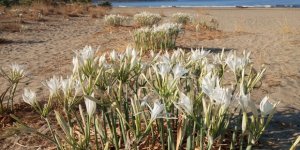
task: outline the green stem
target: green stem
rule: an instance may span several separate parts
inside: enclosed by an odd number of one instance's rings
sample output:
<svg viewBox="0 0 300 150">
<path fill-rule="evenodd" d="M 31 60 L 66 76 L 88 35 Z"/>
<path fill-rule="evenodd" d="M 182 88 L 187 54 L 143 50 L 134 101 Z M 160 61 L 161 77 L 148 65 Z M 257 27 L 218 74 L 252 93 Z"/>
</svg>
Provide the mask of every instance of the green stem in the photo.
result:
<svg viewBox="0 0 300 150">
<path fill-rule="evenodd" d="M 96 117 L 94 117 L 94 128 L 95 136 L 96 150 L 99 150 L 98 138 L 97 134 L 96 123 Z"/>
<path fill-rule="evenodd" d="M 167 119 L 167 123 L 168 137 L 168 150 L 175 150 L 175 145 L 173 141 L 174 141 L 173 138 L 172 128 L 170 119 Z"/>
<path fill-rule="evenodd" d="M 158 121 L 159 123 L 159 127 L 160 139 L 162 147 L 163 150 L 165 150 L 164 143 L 164 130 L 163 119 L 159 119 Z"/>
</svg>

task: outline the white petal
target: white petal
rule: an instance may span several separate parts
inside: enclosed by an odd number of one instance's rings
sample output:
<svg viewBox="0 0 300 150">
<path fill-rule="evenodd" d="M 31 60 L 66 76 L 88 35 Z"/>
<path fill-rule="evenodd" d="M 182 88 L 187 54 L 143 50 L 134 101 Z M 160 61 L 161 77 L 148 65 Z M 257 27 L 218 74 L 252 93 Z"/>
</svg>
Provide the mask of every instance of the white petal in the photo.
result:
<svg viewBox="0 0 300 150">
<path fill-rule="evenodd" d="M 267 115 L 271 113 L 274 108 L 274 106 L 268 101 L 269 97 L 267 96 L 265 96 L 262 100 L 260 104 L 260 111 L 261 111 L 263 115 Z"/>
<path fill-rule="evenodd" d="M 164 104 L 162 104 L 158 101 L 157 100 L 154 104 L 154 106 L 152 110 L 151 111 L 151 119 L 152 121 L 159 117 L 159 115 L 163 112 L 164 108 Z"/>
<path fill-rule="evenodd" d="M 95 101 L 88 99 L 90 98 L 84 97 L 85 101 L 85 105 L 86 105 L 87 112 L 90 118 L 95 112 L 96 108 L 96 102 L 93 102 Z M 93 93 L 91 96 L 93 97 Z"/>
<path fill-rule="evenodd" d="M 25 102 L 31 105 L 32 106 L 34 106 L 36 102 L 36 93 L 33 91 L 29 89 L 25 88 L 24 91 L 23 95 L 22 95 L 24 102 Z"/>
</svg>

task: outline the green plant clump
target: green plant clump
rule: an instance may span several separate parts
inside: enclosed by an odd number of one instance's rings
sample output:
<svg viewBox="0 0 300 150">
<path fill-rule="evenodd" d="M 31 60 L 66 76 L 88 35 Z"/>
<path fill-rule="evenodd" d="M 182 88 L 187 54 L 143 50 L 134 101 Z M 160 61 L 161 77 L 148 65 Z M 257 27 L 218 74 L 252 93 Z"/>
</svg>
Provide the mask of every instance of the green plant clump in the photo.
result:
<svg viewBox="0 0 300 150">
<path fill-rule="evenodd" d="M 112 3 L 108 1 L 104 1 L 99 3 L 98 2 L 98 6 L 105 7 L 112 7 Z"/>
<path fill-rule="evenodd" d="M 27 87 L 24 91 L 23 98 L 41 117 L 49 128 L 49 133 L 43 133 L 24 124 L 17 117 L 12 115 L 18 122 L 20 129 L 37 134 L 53 142 L 59 150 L 68 149 L 138 149 L 159 147 L 172 150 L 182 149 L 250 149 L 255 146 L 268 125 L 275 111 L 276 105 L 271 103 L 269 97 L 262 98 L 259 109 L 257 108 L 250 96 L 254 88 L 258 88 L 266 68 L 255 71 L 249 58 L 250 54 L 243 53 L 241 57 L 232 52 L 228 54 L 213 54 L 207 51 L 197 49 L 186 52 L 179 49 L 170 54 L 167 52 L 151 53 L 151 59 L 142 59 L 142 54 L 128 47 L 124 53 L 112 52 L 97 56 L 97 51 L 87 46 L 81 51 L 77 52 L 73 59 L 73 73 L 66 77 L 54 77 L 44 82 L 49 91 L 49 97 L 47 103 L 42 105 L 35 92 Z M 56 119 L 49 121 L 49 117 L 55 115 Z M 58 125 L 60 129 L 53 128 Z"/>
<path fill-rule="evenodd" d="M 141 28 L 135 31 L 134 34 L 134 40 L 136 48 L 136 49 L 143 50 L 156 50 L 160 49 L 162 50 L 175 48 L 176 44 L 176 40 L 178 36 L 181 31 L 181 25 L 179 24 L 170 23 L 166 23 L 161 25 L 152 27 L 152 28 L 147 27 Z"/>
</svg>

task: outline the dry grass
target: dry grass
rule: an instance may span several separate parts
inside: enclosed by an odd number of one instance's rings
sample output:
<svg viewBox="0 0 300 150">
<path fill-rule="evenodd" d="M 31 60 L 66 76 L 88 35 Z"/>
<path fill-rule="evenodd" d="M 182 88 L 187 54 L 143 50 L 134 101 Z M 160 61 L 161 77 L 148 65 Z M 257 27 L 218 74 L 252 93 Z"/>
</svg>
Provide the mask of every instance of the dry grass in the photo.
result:
<svg viewBox="0 0 300 150">
<path fill-rule="evenodd" d="M 15 32 L 20 32 L 24 29 L 23 28 L 22 24 L 17 22 L 12 22 L 14 23 L 4 23 L 0 24 L 0 31 Z"/>
<path fill-rule="evenodd" d="M 110 10 L 109 8 L 92 6 L 87 4 L 63 4 L 55 6 L 50 4 L 44 3 L 34 3 L 30 6 L 14 6 L 10 9 L 0 8 L 0 13 L 4 12 L 2 16 L 0 15 L 1 18 L 21 17 L 19 16 L 22 15 L 22 18 L 27 18 L 25 19 L 40 21 L 38 20 L 46 21 L 40 17 L 44 17 L 54 15 L 62 15 L 66 17 L 77 17 L 84 16 L 88 15 L 94 17 L 103 17 Z"/>
<path fill-rule="evenodd" d="M 41 13 L 41 14 L 46 16 L 55 14 L 55 7 L 52 5 L 51 5 L 44 3 L 34 3 L 31 5 L 31 9 L 40 13 Z"/>
<path fill-rule="evenodd" d="M 201 8 L 195 10 L 196 12 L 196 14 L 201 15 L 210 15 L 207 9 Z"/>
<path fill-rule="evenodd" d="M 242 19 L 240 19 L 240 20 L 235 22 L 234 25 L 234 32 L 243 33 L 241 32 L 246 32 L 246 26 L 244 22 L 246 22 Z"/>
<path fill-rule="evenodd" d="M 92 7 L 88 7 L 88 13 L 90 17 L 95 18 L 102 18 L 103 16 L 107 15 L 109 10 L 110 10 L 110 8 L 100 7 L 94 7 L 90 6 Z"/>
<path fill-rule="evenodd" d="M 287 34 L 294 33 L 294 30 L 288 22 L 286 18 L 285 17 L 284 21 L 278 21 L 279 29 L 279 33 Z"/>
<path fill-rule="evenodd" d="M 192 22 L 190 26 L 187 27 L 191 29 L 189 30 L 193 30 L 197 32 L 201 31 L 205 31 L 209 30 L 211 31 L 218 30 L 219 24 L 218 20 L 217 20 L 214 18 L 210 16 L 204 15 L 197 15 L 193 17 Z M 192 29 L 193 28 L 195 29 Z"/>
<path fill-rule="evenodd" d="M 87 14 L 87 6 L 85 5 L 73 4 L 69 4 L 71 5 L 66 5 L 61 7 L 62 13 L 63 11 L 63 15 L 71 17 L 79 17 L 85 15 L 83 14 Z"/>
<path fill-rule="evenodd" d="M 110 9 L 109 8 L 99 7 L 89 5 L 79 4 L 69 4 L 67 5 L 63 4 L 55 6 L 50 4 L 42 3 L 34 3 L 30 6 L 14 6 L 10 8 L 8 8 L 0 7 L 0 30 L 2 31 L 13 32 L 19 32 L 26 29 L 26 27 L 25 23 L 40 22 L 44 22 L 50 20 L 51 20 L 52 16 L 56 17 L 59 16 L 63 16 L 64 18 L 73 17 L 90 16 L 93 18 L 98 18 L 102 17 L 107 14 L 107 13 Z"/>
</svg>

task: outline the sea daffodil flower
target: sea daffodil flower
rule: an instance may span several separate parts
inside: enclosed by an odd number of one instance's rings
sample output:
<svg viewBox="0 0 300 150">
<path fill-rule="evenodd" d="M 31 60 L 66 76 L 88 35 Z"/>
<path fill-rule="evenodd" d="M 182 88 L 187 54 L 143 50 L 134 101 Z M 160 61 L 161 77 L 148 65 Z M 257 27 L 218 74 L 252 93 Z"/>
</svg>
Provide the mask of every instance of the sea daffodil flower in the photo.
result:
<svg viewBox="0 0 300 150">
<path fill-rule="evenodd" d="M 174 106 L 180 107 L 178 108 L 182 110 L 189 115 L 192 115 L 193 113 L 193 103 L 189 97 L 184 94 L 185 93 L 180 92 L 179 95 L 179 99 L 180 101 Z"/>
<path fill-rule="evenodd" d="M 159 68 L 158 73 L 163 77 L 164 77 L 170 72 L 171 68 L 169 64 L 163 63 L 158 65 L 158 70 Z"/>
<path fill-rule="evenodd" d="M 218 82 L 219 78 L 218 80 L 217 77 L 210 72 L 210 73 L 207 74 L 202 80 L 202 89 L 203 93 L 207 94 L 208 96 L 211 95 L 212 92 L 215 87 L 217 82 Z"/>
<path fill-rule="evenodd" d="M 23 95 L 22 96 L 25 103 L 27 103 L 32 106 L 35 106 L 37 98 L 36 97 L 36 93 L 33 91 L 29 89 L 25 88 L 24 91 Z"/>
<path fill-rule="evenodd" d="M 210 52 L 211 51 L 206 51 L 202 49 L 202 50 L 197 49 L 195 50 L 191 50 L 191 60 L 194 61 L 198 61 L 207 56 Z"/>
<path fill-rule="evenodd" d="M 90 118 L 92 117 L 96 110 L 96 102 L 93 102 L 95 101 L 88 99 L 90 98 L 84 97 L 86 107 L 87 111 L 88 114 Z M 93 97 L 94 97 L 94 94 L 90 95 Z"/>
<path fill-rule="evenodd" d="M 48 79 L 44 85 L 48 87 L 50 93 L 50 97 L 55 96 L 57 93 L 58 95 L 59 90 L 61 86 L 59 79 L 55 76 L 53 76 L 49 81 Z"/>
<path fill-rule="evenodd" d="M 162 104 L 158 101 L 156 101 L 155 103 L 154 101 L 154 106 L 152 110 L 151 108 L 151 121 L 153 121 L 157 118 L 160 117 L 160 116 L 164 110 L 164 104 Z"/>
<path fill-rule="evenodd" d="M 173 68 L 172 72 L 173 70 L 173 74 L 175 79 L 180 78 L 189 71 L 182 66 L 183 65 L 178 64 Z"/>
<path fill-rule="evenodd" d="M 265 96 L 260 103 L 260 110 L 263 116 L 265 116 L 269 114 L 273 111 L 274 107 L 274 105 L 269 102 L 269 97 L 267 96 Z"/>
</svg>

